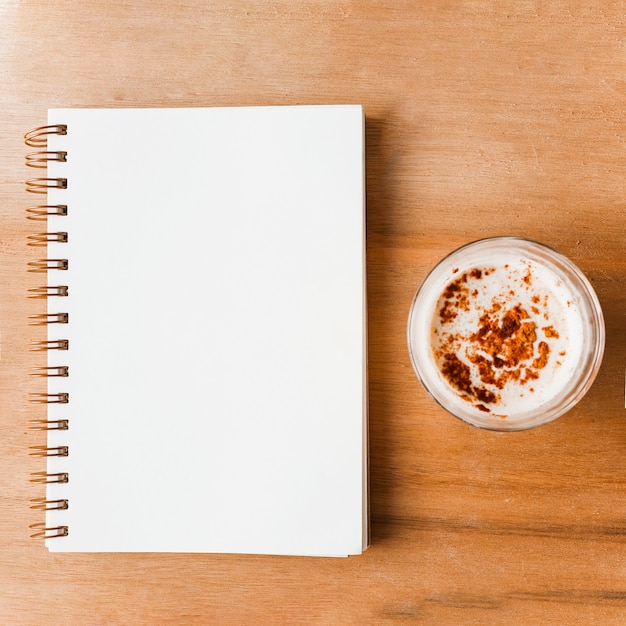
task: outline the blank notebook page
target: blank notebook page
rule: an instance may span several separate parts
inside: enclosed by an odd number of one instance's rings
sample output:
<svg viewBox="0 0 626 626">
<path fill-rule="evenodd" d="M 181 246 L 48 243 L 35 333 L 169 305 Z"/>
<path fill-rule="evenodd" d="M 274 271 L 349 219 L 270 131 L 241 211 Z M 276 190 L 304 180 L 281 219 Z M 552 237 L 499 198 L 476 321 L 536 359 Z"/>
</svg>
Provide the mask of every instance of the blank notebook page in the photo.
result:
<svg viewBox="0 0 626 626">
<path fill-rule="evenodd" d="M 48 124 L 67 124 L 67 135 L 49 137 L 47 150 L 67 150 L 67 163 L 49 163 L 47 176 L 67 178 L 67 189 L 48 190 L 48 204 L 67 203 L 69 215 L 49 217 L 48 231 L 68 231 L 68 243 L 49 243 L 48 258 L 68 258 L 69 269 L 48 271 L 48 285 L 68 285 L 69 296 L 49 298 L 48 312 L 69 312 L 68 324 L 49 324 L 49 339 L 69 338 L 69 351 L 49 351 L 49 366 L 69 365 L 69 378 L 49 378 L 48 393 L 69 392 L 69 404 L 49 404 L 48 419 L 69 419 L 69 430 L 49 432 L 49 445 L 69 445 L 68 457 L 48 459 L 48 472 L 68 472 L 68 484 L 48 484 L 47 499 L 67 498 L 68 510 L 47 512 L 47 526 L 67 525 L 69 535 L 45 540 L 50 551 L 223 552 L 338 556 L 360 553 L 367 545 L 364 155 L 364 117 L 360 105 L 172 109 L 50 109 Z"/>
</svg>

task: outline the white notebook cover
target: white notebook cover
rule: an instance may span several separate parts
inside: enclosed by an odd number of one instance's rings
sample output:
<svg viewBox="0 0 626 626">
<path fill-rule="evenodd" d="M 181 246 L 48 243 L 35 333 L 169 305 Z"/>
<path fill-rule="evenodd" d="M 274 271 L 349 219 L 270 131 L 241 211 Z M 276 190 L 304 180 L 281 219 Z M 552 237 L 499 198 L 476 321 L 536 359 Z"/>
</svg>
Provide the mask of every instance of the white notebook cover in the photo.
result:
<svg viewBox="0 0 626 626">
<path fill-rule="evenodd" d="M 69 404 L 49 404 L 49 419 L 70 419 L 69 431 L 49 431 L 49 446 L 69 445 L 67 458 L 48 458 L 48 472 L 69 472 L 69 483 L 47 485 L 48 499 L 67 498 L 69 509 L 47 512 L 47 526 L 67 525 L 69 535 L 45 540 L 50 551 L 125 552 L 216 552 L 340 556 L 360 553 L 367 546 L 367 424 L 364 179 L 364 116 L 360 105 L 170 109 L 50 109 L 48 124 L 68 124 L 67 136 L 50 136 L 47 150 L 67 150 L 67 163 L 49 163 L 47 176 L 67 178 L 67 190 L 48 190 L 48 204 L 67 203 L 69 215 L 49 217 L 47 231 L 68 231 L 69 242 L 48 244 L 48 258 L 68 258 L 70 269 L 48 271 L 48 285 L 67 284 L 70 296 L 49 298 L 48 312 L 68 311 L 70 323 L 49 325 L 49 339 L 69 338 L 69 351 L 49 351 L 49 366 L 69 365 L 69 378 L 49 378 L 48 393 L 69 392 Z"/>
</svg>

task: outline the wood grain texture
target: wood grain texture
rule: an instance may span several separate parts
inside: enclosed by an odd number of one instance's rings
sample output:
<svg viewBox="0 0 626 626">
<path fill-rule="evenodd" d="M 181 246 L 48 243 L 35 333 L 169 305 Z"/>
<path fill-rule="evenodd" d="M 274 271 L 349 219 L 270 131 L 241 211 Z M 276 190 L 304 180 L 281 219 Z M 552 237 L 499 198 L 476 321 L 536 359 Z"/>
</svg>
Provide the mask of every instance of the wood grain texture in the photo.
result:
<svg viewBox="0 0 626 626">
<path fill-rule="evenodd" d="M 626 614 L 626 412 L 624 408 L 626 231 L 626 9 L 623 2 L 498 2 L 473 0 L 246 2 L 167 1 L 49 2 L 7 0 L 0 5 L 0 388 L 0 622 L 11 625 L 282 623 L 369 624 L 623 624 Z M 41 494 L 27 479 L 42 464 L 26 452 L 43 439 L 26 427 L 43 413 L 25 401 L 36 384 L 27 374 L 41 359 L 26 349 L 36 331 L 25 320 L 40 305 L 24 297 L 35 282 L 24 266 L 37 254 L 25 244 L 27 233 L 23 132 L 45 121 L 48 106 L 193 106 L 362 102 L 367 116 L 368 265 L 372 547 L 362 556 L 343 560 L 217 555 L 51 555 L 29 535 L 28 525 L 37 519 L 28 500 Z M 604 306 L 608 349 L 596 383 L 580 405 L 556 422 L 528 432 L 499 434 L 472 428 L 445 414 L 427 395 L 413 374 L 406 349 L 406 320 L 412 296 L 432 264 L 460 244 L 492 234 L 516 234 L 541 240 L 571 257 L 591 279 Z"/>
</svg>

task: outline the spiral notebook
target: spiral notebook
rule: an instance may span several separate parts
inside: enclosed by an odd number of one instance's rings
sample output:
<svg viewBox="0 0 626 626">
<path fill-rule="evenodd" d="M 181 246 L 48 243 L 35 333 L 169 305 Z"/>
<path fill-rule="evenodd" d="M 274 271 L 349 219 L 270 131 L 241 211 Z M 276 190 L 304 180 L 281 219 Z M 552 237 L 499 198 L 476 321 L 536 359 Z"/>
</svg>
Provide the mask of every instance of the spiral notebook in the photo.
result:
<svg viewBox="0 0 626 626">
<path fill-rule="evenodd" d="M 32 201 L 26 212 L 34 225 L 29 269 L 40 281 L 32 289 L 32 325 L 46 324 L 47 340 L 34 335 L 33 349 L 47 354 L 47 364 L 36 371 L 47 380 L 47 387 L 33 389 L 31 400 L 45 405 L 48 416 L 32 426 L 46 431 L 46 445 L 33 433 L 32 453 L 47 458 L 31 481 L 42 484 L 32 506 L 40 511 L 33 530 L 53 552 L 207 552 L 339 556 L 358 554 L 367 546 L 367 419 L 364 176 L 364 116 L 360 105 L 167 109 L 50 109 L 47 125 L 27 133 L 28 197 Z"/>
</svg>

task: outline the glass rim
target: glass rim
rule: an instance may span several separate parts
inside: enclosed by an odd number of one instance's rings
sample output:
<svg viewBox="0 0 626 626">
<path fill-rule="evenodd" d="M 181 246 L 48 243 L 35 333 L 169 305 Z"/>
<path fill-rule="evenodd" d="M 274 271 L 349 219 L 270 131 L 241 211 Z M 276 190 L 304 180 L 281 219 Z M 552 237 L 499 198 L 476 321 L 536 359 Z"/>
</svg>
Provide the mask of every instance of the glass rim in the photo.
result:
<svg viewBox="0 0 626 626">
<path fill-rule="evenodd" d="M 407 340 L 410 359 L 415 373 L 428 394 L 446 411 L 456 417 L 475 426 L 491 430 L 506 431 L 526 430 L 553 421 L 574 407 L 588 391 L 595 379 L 603 359 L 605 343 L 605 325 L 601 306 L 596 293 L 588 278 L 571 259 L 550 246 L 530 238 L 506 235 L 482 238 L 463 244 L 442 257 L 429 271 L 416 291 L 410 305 L 407 327 Z M 426 314 L 430 333 L 432 316 L 439 296 L 426 298 L 422 295 L 435 283 L 434 292 L 439 293 L 437 285 L 445 287 L 448 282 L 437 276 L 444 270 L 444 277 L 449 274 L 454 265 L 452 261 L 472 249 L 479 249 L 501 245 L 514 252 L 519 249 L 520 253 L 536 263 L 543 265 L 568 284 L 579 297 L 584 308 L 581 317 L 585 322 L 584 326 L 590 333 L 588 342 L 591 349 L 582 351 L 578 365 L 575 371 L 579 372 L 563 389 L 543 403 L 515 416 L 500 418 L 492 414 L 479 416 L 469 409 L 453 390 L 447 394 L 433 384 L 433 370 L 437 371 L 435 378 L 440 379 L 439 369 L 433 357 L 429 367 L 422 363 L 424 352 L 419 353 L 414 346 L 416 317 L 421 314 L 421 322 Z M 428 309 L 426 313 L 418 311 L 423 300 L 427 300 Z M 471 262 L 464 265 L 464 269 L 471 267 Z M 590 313 L 588 320 L 585 313 Z"/>
</svg>

